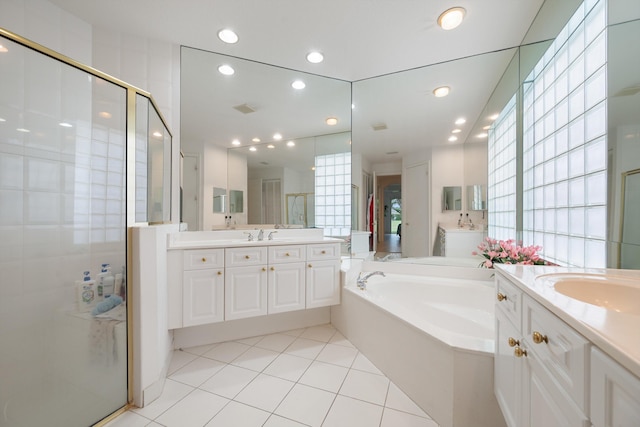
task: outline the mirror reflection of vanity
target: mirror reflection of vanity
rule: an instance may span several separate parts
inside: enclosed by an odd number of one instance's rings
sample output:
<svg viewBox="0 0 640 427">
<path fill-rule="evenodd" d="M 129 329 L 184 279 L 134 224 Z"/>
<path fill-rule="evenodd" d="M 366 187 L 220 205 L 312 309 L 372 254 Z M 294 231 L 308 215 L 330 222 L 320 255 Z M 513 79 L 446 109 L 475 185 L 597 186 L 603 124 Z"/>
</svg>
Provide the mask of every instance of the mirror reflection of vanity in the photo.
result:
<svg viewBox="0 0 640 427">
<path fill-rule="evenodd" d="M 196 211 L 198 215 L 184 215 L 198 224 L 189 224 L 189 230 L 204 230 L 247 227 L 254 228 L 261 225 L 301 227 L 317 227 L 316 214 L 316 157 L 351 152 L 351 85 L 347 82 L 192 48 L 181 47 L 181 140 L 183 155 L 199 166 L 195 172 L 185 167 L 185 173 L 195 173 L 202 188 L 219 188 L 227 193 L 226 211 L 207 209 L 214 204 L 210 191 L 201 192 L 200 200 L 186 200 L 182 211 Z M 232 66 L 235 71 L 234 75 L 221 75 L 217 68 L 223 64 Z M 350 230 L 350 223 L 331 231 L 347 237 Z M 307 86 L 302 90 L 293 89 L 292 82 L 302 80 Z M 327 118 L 337 118 L 337 125 L 327 125 Z M 341 206 L 349 206 L 349 200 Z M 350 190 L 345 196 L 350 199 Z"/>
<path fill-rule="evenodd" d="M 470 211 L 485 211 L 487 208 L 487 198 L 486 185 L 467 185 L 466 189 L 467 197 L 467 209 Z"/>
<path fill-rule="evenodd" d="M 442 211 L 462 211 L 462 190 L 460 186 L 447 186 L 443 187 L 442 194 Z"/>
</svg>

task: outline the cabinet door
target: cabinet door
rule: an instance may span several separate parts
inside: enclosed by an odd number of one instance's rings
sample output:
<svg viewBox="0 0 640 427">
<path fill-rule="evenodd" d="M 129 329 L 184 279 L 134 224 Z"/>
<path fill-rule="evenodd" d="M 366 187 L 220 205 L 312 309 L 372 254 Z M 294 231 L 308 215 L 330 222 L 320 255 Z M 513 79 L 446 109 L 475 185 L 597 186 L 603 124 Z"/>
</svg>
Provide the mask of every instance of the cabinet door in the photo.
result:
<svg viewBox="0 0 640 427">
<path fill-rule="evenodd" d="M 335 260 L 317 261 L 308 261 L 306 271 L 306 309 L 312 308 L 340 304 L 340 260 L 336 259 Z"/>
<path fill-rule="evenodd" d="M 535 353 L 528 351 L 527 356 L 522 358 L 526 368 L 524 386 L 525 390 L 524 397 L 523 419 L 522 426 L 537 427 L 563 426 L 570 427 L 590 427 L 590 422 L 588 418 L 565 391 L 561 389 L 545 368 L 541 361 Z"/>
<path fill-rule="evenodd" d="M 305 262 L 270 265 L 268 273 L 268 314 L 304 309 L 306 304 L 305 297 Z"/>
<path fill-rule="evenodd" d="M 640 426 L 640 379 L 614 361 L 598 349 L 593 348 L 591 354 L 591 420 L 594 427 L 635 427 Z"/>
<path fill-rule="evenodd" d="M 246 267 L 241 267 L 227 268 L 225 276 L 225 319 L 230 320 L 258 316 L 267 314 L 267 271 L 266 266 L 250 266 Z"/>
<path fill-rule="evenodd" d="M 496 307 L 495 311 L 496 321 L 496 336 L 494 362 L 494 392 L 506 422 L 509 427 L 520 427 L 521 425 L 519 421 L 522 413 L 521 403 L 522 399 L 522 385 L 523 361 L 514 355 L 514 346 L 510 346 L 510 339 L 516 340 L 519 344 L 521 340 L 520 334 L 500 308 Z"/>
<path fill-rule="evenodd" d="M 199 270 L 185 271 L 183 275 L 183 326 L 191 326 L 209 323 L 219 322 L 224 320 L 224 278 L 223 269 L 210 269 L 208 270 Z"/>
</svg>

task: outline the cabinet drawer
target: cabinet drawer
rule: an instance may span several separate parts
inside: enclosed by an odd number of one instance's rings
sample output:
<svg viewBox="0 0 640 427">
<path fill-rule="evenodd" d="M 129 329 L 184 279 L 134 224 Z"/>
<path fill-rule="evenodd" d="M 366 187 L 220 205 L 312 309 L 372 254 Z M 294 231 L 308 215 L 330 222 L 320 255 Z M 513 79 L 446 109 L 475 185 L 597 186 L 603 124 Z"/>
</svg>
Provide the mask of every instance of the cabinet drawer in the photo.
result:
<svg viewBox="0 0 640 427">
<path fill-rule="evenodd" d="M 333 258 L 340 258 L 340 243 L 331 243 L 329 244 L 321 244 L 307 245 L 307 260 L 319 260 Z"/>
<path fill-rule="evenodd" d="M 184 270 L 195 270 L 211 268 L 218 268 L 224 266 L 224 249 L 204 249 L 202 250 L 185 250 L 183 256 Z"/>
<path fill-rule="evenodd" d="M 225 248 L 225 266 L 228 267 L 245 266 L 267 264 L 267 247 L 247 247 L 245 248 Z"/>
<path fill-rule="evenodd" d="M 302 245 L 292 245 L 290 246 L 270 246 L 268 249 L 268 258 L 270 264 L 284 263 L 297 262 L 304 262 L 306 258 L 306 246 Z"/>
<path fill-rule="evenodd" d="M 585 380 L 588 376 L 590 344 L 587 340 L 558 318 L 531 298 L 526 295 L 523 299 L 523 333 L 527 348 L 531 351 L 535 352 L 542 366 L 558 384 L 575 402 L 581 410 L 587 412 L 588 406 L 588 394 L 585 390 L 589 387 Z"/>
<path fill-rule="evenodd" d="M 521 329 L 521 308 L 522 292 L 513 284 L 498 272 L 495 277 L 496 283 L 496 307 L 500 307 L 500 308 L 517 329 Z"/>
</svg>

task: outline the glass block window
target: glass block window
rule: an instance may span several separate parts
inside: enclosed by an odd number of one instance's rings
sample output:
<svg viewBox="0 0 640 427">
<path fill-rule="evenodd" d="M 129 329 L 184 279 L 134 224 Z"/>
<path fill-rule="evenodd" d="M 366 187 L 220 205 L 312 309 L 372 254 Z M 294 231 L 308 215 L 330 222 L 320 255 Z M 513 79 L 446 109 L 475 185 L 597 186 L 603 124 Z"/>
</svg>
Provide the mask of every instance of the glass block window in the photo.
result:
<svg viewBox="0 0 640 427">
<path fill-rule="evenodd" d="M 516 110 L 516 97 L 515 94 L 505 107 L 489 131 L 488 144 L 488 168 L 489 172 L 488 179 L 488 235 L 498 240 L 516 239 L 516 217 L 517 213 L 516 196 L 516 149 L 517 145 L 516 122 L 517 117 Z"/>
<path fill-rule="evenodd" d="M 315 213 L 316 227 L 324 228 L 324 236 L 345 237 L 350 235 L 351 217 L 351 152 L 315 156 Z"/>
<path fill-rule="evenodd" d="M 549 261 L 568 266 L 606 267 L 606 167 L 607 157 L 606 126 L 606 0 L 584 2 L 524 82 L 523 93 L 523 244 L 542 246 L 542 256 Z"/>
</svg>

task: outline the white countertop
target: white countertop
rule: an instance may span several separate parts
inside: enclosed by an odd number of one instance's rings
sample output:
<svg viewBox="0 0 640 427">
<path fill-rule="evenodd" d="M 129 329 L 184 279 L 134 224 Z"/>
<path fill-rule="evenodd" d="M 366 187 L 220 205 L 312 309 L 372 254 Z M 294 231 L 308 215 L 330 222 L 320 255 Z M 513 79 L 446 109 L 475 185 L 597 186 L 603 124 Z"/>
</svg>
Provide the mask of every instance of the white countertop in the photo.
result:
<svg viewBox="0 0 640 427">
<path fill-rule="evenodd" d="M 471 232 L 475 232 L 484 233 L 484 224 L 474 224 L 474 228 L 471 228 L 466 224 L 460 227 L 456 224 L 448 224 L 440 223 L 437 225 L 448 233 L 453 232 L 464 232 L 468 233 Z"/>
<path fill-rule="evenodd" d="M 344 243 L 343 239 L 327 237 L 323 237 L 323 230 L 319 229 L 264 229 L 263 234 L 263 240 L 257 240 L 258 230 L 235 230 L 213 231 L 200 231 L 173 233 L 168 236 L 167 249 L 170 250 L 239 247 L 272 246 L 307 244 L 334 243 Z M 254 240 L 249 241 L 245 232 L 250 231 L 254 236 Z M 274 231 L 278 232 L 273 235 L 273 240 L 268 240 L 269 233 Z"/>
<path fill-rule="evenodd" d="M 627 313 L 621 313 L 574 299 L 557 292 L 553 286 L 543 280 L 535 280 L 542 275 L 560 273 L 607 274 L 637 281 L 640 287 L 640 270 L 595 269 L 542 266 L 498 265 L 497 270 L 503 273 L 524 291 L 529 296 L 544 306 L 607 354 L 638 377 L 640 377 L 640 315 Z"/>
</svg>

